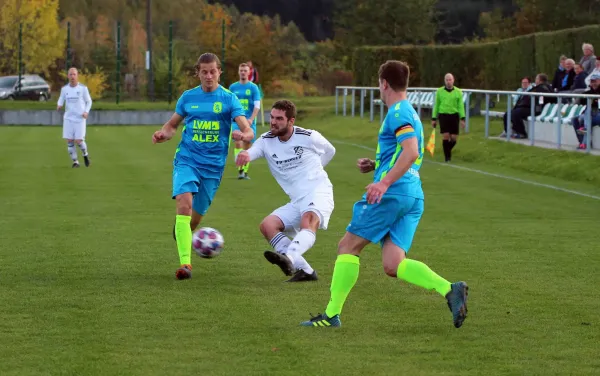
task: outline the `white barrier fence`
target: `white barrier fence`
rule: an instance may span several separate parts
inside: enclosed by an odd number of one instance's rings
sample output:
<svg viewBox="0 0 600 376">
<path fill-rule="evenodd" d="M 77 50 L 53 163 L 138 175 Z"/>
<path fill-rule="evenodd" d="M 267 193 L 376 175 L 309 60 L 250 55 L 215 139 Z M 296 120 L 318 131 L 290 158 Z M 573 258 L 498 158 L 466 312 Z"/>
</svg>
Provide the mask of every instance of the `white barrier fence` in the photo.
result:
<svg viewBox="0 0 600 376">
<path fill-rule="evenodd" d="M 556 144 L 558 149 L 564 146 L 576 147 L 580 145 L 572 122 L 575 117 L 583 116 L 585 125 L 584 138 L 587 153 L 592 149 L 600 150 L 600 127 L 593 127 L 591 123 L 593 110 L 592 103 L 594 99 L 600 99 L 599 95 L 589 95 L 570 93 L 546 93 L 468 89 L 461 89 L 463 93 L 463 100 L 465 104 L 465 132 L 469 132 L 470 118 L 474 115 L 485 116 L 485 138 L 489 137 L 490 117 L 503 117 L 505 112 L 490 111 L 490 100 L 494 95 L 498 98 L 506 96 L 507 100 L 506 116 L 508 125 L 505 139 L 510 142 L 512 135 L 511 115 L 513 108 L 513 96 L 531 96 L 530 107 L 530 112 L 525 125 L 528 129 L 529 141 L 532 146 L 538 141 Z M 335 107 L 336 115 L 340 113 L 344 116 L 356 116 L 356 99 L 358 94 L 360 104 L 358 108 L 360 117 L 364 117 L 367 106 L 370 120 L 374 121 L 376 111 L 374 107 L 379 106 L 379 112 L 380 122 L 384 117 L 384 104 L 379 98 L 379 87 L 337 86 L 335 93 L 336 102 Z M 435 94 L 437 88 L 408 88 L 408 99 L 421 117 L 423 110 L 432 110 L 435 103 Z M 542 106 L 541 113 L 536 115 L 536 105 Z M 582 99 L 586 104 L 573 103 Z M 348 111 L 348 97 L 350 97 L 350 111 Z M 472 98 L 474 94 L 478 96 L 476 100 Z M 368 106 L 364 105 L 368 97 Z M 474 108 L 470 105 L 475 102 Z M 484 107 L 480 107 L 483 101 Z"/>
</svg>

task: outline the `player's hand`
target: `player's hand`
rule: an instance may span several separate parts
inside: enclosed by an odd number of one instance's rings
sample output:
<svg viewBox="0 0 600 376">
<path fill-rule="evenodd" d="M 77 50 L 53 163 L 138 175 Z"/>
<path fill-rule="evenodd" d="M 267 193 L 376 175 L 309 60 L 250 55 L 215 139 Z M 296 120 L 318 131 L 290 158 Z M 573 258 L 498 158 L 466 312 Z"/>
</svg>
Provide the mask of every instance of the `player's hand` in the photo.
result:
<svg viewBox="0 0 600 376">
<path fill-rule="evenodd" d="M 57 106 L 57 111 L 60 111 L 62 108 L 62 106 L 60 105 Z"/>
<path fill-rule="evenodd" d="M 243 133 L 241 132 L 242 131 L 236 130 L 232 132 L 232 139 L 236 141 L 242 141 L 243 139 Z"/>
<path fill-rule="evenodd" d="M 383 196 L 389 187 L 385 182 L 381 181 L 379 182 L 370 184 L 366 187 L 367 191 L 367 201 L 369 204 L 380 203 Z"/>
<path fill-rule="evenodd" d="M 85 111 L 82 115 L 83 118 L 86 119 L 88 118 L 88 113 L 86 112 Z"/>
<path fill-rule="evenodd" d="M 156 131 L 153 135 L 152 140 L 153 144 L 166 142 L 172 138 L 172 134 L 170 134 L 161 129 L 162 130 Z"/>
<path fill-rule="evenodd" d="M 464 129 L 466 127 L 466 123 L 465 120 L 461 120 L 460 124 L 461 122 L 461 127 Z"/>
<path fill-rule="evenodd" d="M 360 158 L 357 163 L 357 167 L 358 167 L 361 173 L 367 173 L 373 171 L 375 168 L 375 162 L 367 158 Z"/>
<path fill-rule="evenodd" d="M 437 122 L 436 120 L 432 120 L 432 127 L 435 128 L 436 128 Z"/>
<path fill-rule="evenodd" d="M 243 151 L 239 153 L 236 159 L 236 166 L 240 167 L 245 165 L 250 162 L 250 157 L 248 152 L 247 151 Z"/>
</svg>

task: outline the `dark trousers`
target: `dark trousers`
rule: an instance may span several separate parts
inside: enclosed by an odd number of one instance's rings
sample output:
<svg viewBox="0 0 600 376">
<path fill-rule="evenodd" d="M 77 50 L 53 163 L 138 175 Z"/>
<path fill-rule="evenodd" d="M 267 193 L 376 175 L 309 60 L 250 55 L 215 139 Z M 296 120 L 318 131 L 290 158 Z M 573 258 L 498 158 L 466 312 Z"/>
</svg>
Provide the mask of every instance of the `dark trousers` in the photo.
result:
<svg viewBox="0 0 600 376">
<path fill-rule="evenodd" d="M 525 122 L 530 114 L 530 110 L 525 108 L 513 108 L 511 111 L 511 118 L 512 128 L 514 132 L 518 134 L 523 135 L 527 138 L 527 132 L 525 126 Z M 504 131 L 507 132 L 507 113 L 505 113 L 503 118 L 504 126 Z"/>
</svg>

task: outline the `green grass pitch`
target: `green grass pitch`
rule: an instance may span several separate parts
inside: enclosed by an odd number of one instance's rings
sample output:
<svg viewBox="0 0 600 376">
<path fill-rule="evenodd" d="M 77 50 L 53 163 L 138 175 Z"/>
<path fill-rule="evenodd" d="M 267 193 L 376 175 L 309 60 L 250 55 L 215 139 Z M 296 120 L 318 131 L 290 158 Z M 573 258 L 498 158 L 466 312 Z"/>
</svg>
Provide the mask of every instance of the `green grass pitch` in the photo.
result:
<svg viewBox="0 0 600 376">
<path fill-rule="evenodd" d="M 444 298 L 383 275 L 378 247 L 369 246 L 361 258 L 360 277 L 345 306 L 340 330 L 301 328 L 297 323 L 325 309 L 337 245 L 351 216 L 352 205 L 362 195 L 370 177 L 357 173 L 355 159 L 373 155 L 372 151 L 334 142 L 338 152 L 327 169 L 334 186 L 335 208 L 327 231 L 318 232 L 315 246 L 305 256 L 318 272 L 321 280 L 308 284 L 286 284 L 280 270 L 265 261 L 261 253 L 269 247 L 257 229 L 260 220 L 287 200 L 261 160 L 250 165 L 251 181 L 237 181 L 231 154 L 221 187 L 203 224 L 219 229 L 225 237 L 225 251 L 217 258 L 208 260 L 193 256 L 194 276 L 190 281 L 175 281 L 178 256 L 171 234 L 176 208 L 171 198 L 171 164 L 176 142 L 152 146 L 151 135 L 157 127 L 89 127 L 87 140 L 93 166 L 73 170 L 58 127 L 0 127 L 0 375 L 156 375 L 179 374 L 214 375 L 519 375 L 600 374 L 600 318 L 598 226 L 600 219 L 600 201 L 426 162 L 421 170 L 427 205 L 410 254 L 450 280 L 466 280 L 470 285 L 469 316 L 461 330 L 454 328 Z M 303 120 L 301 126 L 320 129 L 328 138 L 375 147 L 377 124 L 316 114 Z M 486 161 L 466 165 L 598 194 L 598 184 L 541 176 Z M 509 153 L 532 153 L 531 149 L 468 137 L 459 142 L 456 151 L 458 165 L 477 147 Z"/>
</svg>

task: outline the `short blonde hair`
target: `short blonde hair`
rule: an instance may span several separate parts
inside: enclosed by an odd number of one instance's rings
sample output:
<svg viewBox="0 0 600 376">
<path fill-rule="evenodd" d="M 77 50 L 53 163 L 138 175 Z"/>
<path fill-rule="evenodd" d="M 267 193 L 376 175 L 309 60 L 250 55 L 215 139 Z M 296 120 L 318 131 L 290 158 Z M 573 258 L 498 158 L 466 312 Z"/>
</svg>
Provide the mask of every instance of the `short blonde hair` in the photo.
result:
<svg viewBox="0 0 600 376">
<path fill-rule="evenodd" d="M 574 65 L 575 65 L 575 61 L 573 59 L 569 58 L 565 60 L 565 63 L 570 63 Z"/>
<path fill-rule="evenodd" d="M 587 43 L 583 43 L 582 48 L 582 50 L 590 49 L 592 52 L 592 53 L 594 52 L 594 48 L 592 44 Z"/>
</svg>

